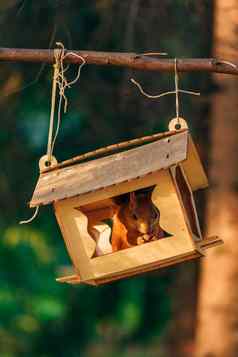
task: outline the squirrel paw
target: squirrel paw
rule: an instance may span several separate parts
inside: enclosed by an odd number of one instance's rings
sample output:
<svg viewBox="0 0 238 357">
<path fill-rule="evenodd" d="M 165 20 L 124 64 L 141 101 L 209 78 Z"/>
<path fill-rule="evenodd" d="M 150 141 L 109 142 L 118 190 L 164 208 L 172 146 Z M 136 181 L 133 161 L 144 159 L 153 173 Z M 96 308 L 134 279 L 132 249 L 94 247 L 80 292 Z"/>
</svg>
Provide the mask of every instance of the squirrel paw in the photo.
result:
<svg viewBox="0 0 238 357">
<path fill-rule="evenodd" d="M 139 236 L 137 239 L 137 245 L 140 245 L 145 243 L 145 242 L 143 238 L 143 236 Z"/>
<path fill-rule="evenodd" d="M 144 234 L 140 236 L 137 238 L 137 245 L 140 245 L 151 241 L 151 239 L 152 241 L 154 237 L 150 236 L 152 235 L 146 234 Z"/>
</svg>

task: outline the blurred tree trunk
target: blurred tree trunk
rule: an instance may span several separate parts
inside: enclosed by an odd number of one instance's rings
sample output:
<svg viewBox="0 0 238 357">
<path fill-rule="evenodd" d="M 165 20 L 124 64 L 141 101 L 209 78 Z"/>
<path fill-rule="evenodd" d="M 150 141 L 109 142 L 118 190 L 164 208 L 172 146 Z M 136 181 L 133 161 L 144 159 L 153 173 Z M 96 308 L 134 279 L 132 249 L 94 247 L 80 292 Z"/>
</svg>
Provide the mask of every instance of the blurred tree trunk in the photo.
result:
<svg viewBox="0 0 238 357">
<path fill-rule="evenodd" d="M 174 357 L 190 357 L 194 354 L 195 343 L 194 343 L 196 331 L 197 286 L 199 267 L 199 260 L 187 262 L 176 267 L 176 277 L 170 292 L 172 299 L 172 319 L 164 341 L 167 355 Z M 210 102 L 206 94 L 200 102 L 197 98 L 193 101 L 193 116 L 191 121 L 191 125 L 194 132 L 193 138 L 198 146 L 202 161 L 207 161 L 207 153 L 204 151 L 207 145 L 210 129 L 210 122 L 209 118 Z M 211 57 L 212 49 L 213 17 L 213 1 L 207 2 L 207 0 L 197 0 L 195 8 L 197 18 L 199 19 L 200 29 L 199 33 L 200 47 L 197 56 L 206 57 Z M 211 77 L 206 73 L 200 73 L 192 79 L 202 93 L 209 93 L 211 90 Z M 201 191 L 195 196 L 200 219 L 202 224 L 204 223 L 205 191 Z M 183 97 L 181 99 L 183 104 Z"/>
<path fill-rule="evenodd" d="M 214 80 L 217 86 L 218 90 L 212 99 L 212 112 L 210 174 L 211 189 L 208 199 L 207 224 L 207 235 L 218 234 L 225 242 L 224 246 L 211 249 L 202 263 L 200 287 L 200 296 L 198 310 L 198 318 L 196 352 L 196 357 L 238 357 L 238 246 L 237 242 L 238 222 L 238 167 L 237 163 L 238 145 L 238 81 L 236 76 L 214 76 Z M 214 12 L 214 56 L 237 62 L 237 52 L 238 39 L 237 35 L 238 19 L 238 5 L 237 0 L 216 0 Z"/>
</svg>

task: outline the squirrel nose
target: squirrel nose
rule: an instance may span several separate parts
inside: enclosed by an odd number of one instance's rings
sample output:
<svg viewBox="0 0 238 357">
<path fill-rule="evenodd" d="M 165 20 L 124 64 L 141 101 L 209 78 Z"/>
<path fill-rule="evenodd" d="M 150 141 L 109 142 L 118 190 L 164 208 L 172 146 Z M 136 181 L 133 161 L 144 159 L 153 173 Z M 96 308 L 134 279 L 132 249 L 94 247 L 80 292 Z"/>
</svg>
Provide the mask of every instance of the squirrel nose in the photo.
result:
<svg viewBox="0 0 238 357">
<path fill-rule="evenodd" d="M 150 229 L 149 225 L 143 222 L 139 224 L 139 228 L 138 226 L 140 232 L 143 233 L 148 233 L 148 232 Z"/>
</svg>

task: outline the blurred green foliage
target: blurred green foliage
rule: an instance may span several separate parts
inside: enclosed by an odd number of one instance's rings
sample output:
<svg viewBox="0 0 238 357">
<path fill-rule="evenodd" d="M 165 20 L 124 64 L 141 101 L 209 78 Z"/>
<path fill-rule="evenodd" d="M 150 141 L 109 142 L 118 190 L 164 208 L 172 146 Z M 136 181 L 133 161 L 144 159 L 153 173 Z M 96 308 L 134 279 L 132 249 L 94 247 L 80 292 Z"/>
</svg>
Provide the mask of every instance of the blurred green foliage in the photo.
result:
<svg viewBox="0 0 238 357">
<path fill-rule="evenodd" d="M 0 253 L 0 355 L 4 357 L 33 356 L 132 356 L 163 356 L 163 341 L 171 320 L 174 297 L 170 289 L 177 276 L 177 268 L 171 268 L 163 271 L 97 288 L 85 286 L 74 287 L 57 284 L 54 279 L 64 267 L 70 263 L 51 208 L 42 208 L 38 217 L 31 225 L 19 226 L 18 221 L 32 214 L 26 205 L 32 194 L 38 175 L 38 161 L 46 149 L 50 102 L 52 69 L 47 65 L 16 63 L 1 63 L 0 70 L 1 93 L 0 98 L 1 114 L 0 146 L 1 150 L 0 191 L 0 230 L 1 234 Z M 54 46 L 55 41 L 62 41 L 66 48 L 117 51 L 167 51 L 171 57 L 209 56 L 210 47 L 209 36 L 211 25 L 208 21 L 211 10 L 211 1 L 150 0 L 146 1 L 81 0 L 15 1 L 5 0 L 0 6 L 1 46 L 12 47 L 46 48 Z M 63 119 L 56 147 L 55 154 L 58 160 L 67 159 L 82 152 L 123 140 L 164 130 L 175 111 L 174 98 L 167 97 L 158 102 L 143 98 L 128 80 L 132 76 L 141 82 L 146 90 L 155 93 L 172 88 L 174 84 L 172 75 L 140 72 L 125 69 L 84 66 L 80 81 L 69 93 L 69 111 Z M 193 117 L 191 124 L 195 129 L 199 128 L 199 117 L 206 108 L 197 98 L 185 96 L 182 101 L 182 111 L 187 118 Z M 207 79 L 205 75 L 183 75 L 182 87 L 207 92 Z M 136 6 L 138 14 L 132 16 Z M 72 76 L 76 69 L 71 66 Z"/>
</svg>

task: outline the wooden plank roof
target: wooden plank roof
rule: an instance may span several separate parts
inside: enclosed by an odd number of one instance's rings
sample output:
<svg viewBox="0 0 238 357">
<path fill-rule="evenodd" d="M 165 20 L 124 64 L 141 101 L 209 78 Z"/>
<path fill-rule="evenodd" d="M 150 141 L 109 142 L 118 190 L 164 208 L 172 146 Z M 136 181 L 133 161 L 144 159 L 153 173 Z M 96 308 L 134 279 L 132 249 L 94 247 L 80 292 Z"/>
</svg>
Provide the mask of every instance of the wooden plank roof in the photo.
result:
<svg viewBox="0 0 238 357">
<path fill-rule="evenodd" d="M 182 131 L 163 133 L 163 136 L 156 141 L 128 150 L 90 161 L 41 173 L 29 206 L 34 207 L 40 205 L 45 205 L 60 200 L 77 196 L 137 178 L 142 177 L 158 170 L 167 168 L 186 159 L 187 155 L 188 130 Z"/>
</svg>

